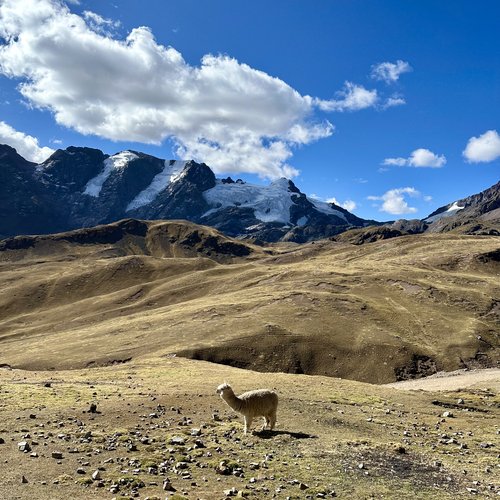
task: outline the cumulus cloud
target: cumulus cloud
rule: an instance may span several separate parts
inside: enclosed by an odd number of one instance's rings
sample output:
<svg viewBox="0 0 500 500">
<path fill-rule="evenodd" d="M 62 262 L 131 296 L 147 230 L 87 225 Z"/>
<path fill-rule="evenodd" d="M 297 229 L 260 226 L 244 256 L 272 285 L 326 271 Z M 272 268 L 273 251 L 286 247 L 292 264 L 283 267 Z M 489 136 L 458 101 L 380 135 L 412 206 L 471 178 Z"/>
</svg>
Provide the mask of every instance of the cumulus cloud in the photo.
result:
<svg viewBox="0 0 500 500">
<path fill-rule="evenodd" d="M 351 200 L 346 200 L 343 202 L 339 202 L 334 196 L 326 200 L 327 203 L 334 203 L 334 204 L 343 208 L 351 212 L 357 208 L 357 205 L 355 201 Z"/>
<path fill-rule="evenodd" d="M 397 157 L 397 158 L 385 158 L 382 165 L 393 166 L 427 167 L 436 168 L 440 168 L 446 164 L 446 157 L 443 155 L 437 155 L 428 149 L 420 148 L 413 151 L 408 158 Z"/>
<path fill-rule="evenodd" d="M 369 90 L 360 85 L 357 85 L 347 80 L 344 85 L 344 89 L 337 93 L 337 99 L 326 100 L 316 99 L 315 102 L 319 108 L 325 111 L 356 111 L 374 106 L 379 102 L 379 97 L 376 89 L 372 90 Z"/>
<path fill-rule="evenodd" d="M 411 197 L 419 197 L 421 193 L 412 187 L 400 188 L 392 189 L 380 196 L 368 196 L 368 200 L 381 201 L 383 202 L 379 208 L 379 210 L 394 215 L 399 215 L 413 213 L 417 212 L 417 208 L 409 206 L 409 205 L 405 198 L 405 194 Z"/>
<path fill-rule="evenodd" d="M 0 144 L 6 144 L 16 149 L 18 153 L 26 159 L 33 162 L 40 163 L 47 159 L 54 151 L 54 150 L 48 147 L 40 147 L 38 141 L 35 137 L 26 134 L 16 130 L 5 122 L 0 121 Z"/>
<path fill-rule="evenodd" d="M 314 121 L 313 112 L 320 106 L 314 98 L 299 93 L 283 81 L 225 55 L 205 55 L 198 66 L 189 65 L 175 48 L 159 45 L 148 27 L 134 28 L 123 41 L 106 32 L 114 23 L 86 10 L 82 17 L 70 12 L 66 5 L 56 0 L 2 0 L 0 6 L 0 73 L 9 77 L 22 79 L 19 90 L 30 105 L 51 111 L 58 123 L 84 134 L 91 134 L 113 140 L 160 144 L 169 137 L 176 145 L 176 153 L 182 158 L 191 158 L 209 163 L 217 172 L 249 172 L 265 177 L 293 176 L 299 172 L 287 163 L 294 148 L 330 136 L 334 127 L 327 121 Z M 342 104 L 333 105 L 331 109 L 361 109 L 369 104 L 377 95 L 349 83 Z"/>
<path fill-rule="evenodd" d="M 372 66 L 371 77 L 376 80 L 384 81 L 385 83 L 390 84 L 396 82 L 399 78 L 401 74 L 412 71 L 412 68 L 409 63 L 401 60 L 397 60 L 396 63 L 386 62 L 380 63 Z"/>
<path fill-rule="evenodd" d="M 468 142 L 464 151 L 463 150 L 463 155 L 467 161 L 472 163 L 485 162 L 490 162 L 495 160 L 500 157 L 500 137 L 496 130 L 490 130 L 477 137 L 471 137 Z"/>
</svg>

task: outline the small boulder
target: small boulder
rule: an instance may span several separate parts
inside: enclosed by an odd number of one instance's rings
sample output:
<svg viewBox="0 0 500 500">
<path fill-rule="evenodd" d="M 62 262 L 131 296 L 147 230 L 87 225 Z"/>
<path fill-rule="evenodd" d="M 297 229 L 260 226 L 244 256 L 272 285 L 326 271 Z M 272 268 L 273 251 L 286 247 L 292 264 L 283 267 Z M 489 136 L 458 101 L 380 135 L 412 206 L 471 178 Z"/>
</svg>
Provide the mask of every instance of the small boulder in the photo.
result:
<svg viewBox="0 0 500 500">
<path fill-rule="evenodd" d="M 31 451 L 31 449 L 30 444 L 26 441 L 22 441 L 18 443 L 18 447 L 19 451 L 26 453 L 30 451 Z"/>
<path fill-rule="evenodd" d="M 171 483 L 170 479 L 166 478 L 163 482 L 163 486 L 162 486 L 164 491 L 168 491 L 175 492 L 176 490 Z"/>
</svg>

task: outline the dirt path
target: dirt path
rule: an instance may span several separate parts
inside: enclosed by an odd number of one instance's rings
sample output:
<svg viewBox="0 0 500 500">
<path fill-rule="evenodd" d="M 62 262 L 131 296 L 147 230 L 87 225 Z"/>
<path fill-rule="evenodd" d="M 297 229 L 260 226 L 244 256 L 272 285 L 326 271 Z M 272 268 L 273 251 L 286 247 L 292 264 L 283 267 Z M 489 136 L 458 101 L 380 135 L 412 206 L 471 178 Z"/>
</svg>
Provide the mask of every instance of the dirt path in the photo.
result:
<svg viewBox="0 0 500 500">
<path fill-rule="evenodd" d="M 443 391 L 452 391 L 475 386 L 482 387 L 487 387 L 491 389 L 500 390 L 500 369 L 495 368 L 489 369 L 467 370 L 459 370 L 451 372 L 440 372 L 431 376 L 415 380 L 403 381 L 384 385 L 387 387 L 406 390 Z"/>
</svg>

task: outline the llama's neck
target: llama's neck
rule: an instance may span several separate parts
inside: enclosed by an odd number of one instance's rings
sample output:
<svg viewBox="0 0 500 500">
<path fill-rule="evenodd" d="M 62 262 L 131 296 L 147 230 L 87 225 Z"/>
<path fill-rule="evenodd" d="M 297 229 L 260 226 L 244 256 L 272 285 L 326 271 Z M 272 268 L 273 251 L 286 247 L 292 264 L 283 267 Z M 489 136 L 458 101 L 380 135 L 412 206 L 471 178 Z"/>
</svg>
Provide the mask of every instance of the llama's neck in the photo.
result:
<svg viewBox="0 0 500 500">
<path fill-rule="evenodd" d="M 240 411 L 243 405 L 243 401 L 235 395 L 233 391 L 232 390 L 225 393 L 223 398 L 228 405 L 233 409 L 236 411 Z"/>
</svg>

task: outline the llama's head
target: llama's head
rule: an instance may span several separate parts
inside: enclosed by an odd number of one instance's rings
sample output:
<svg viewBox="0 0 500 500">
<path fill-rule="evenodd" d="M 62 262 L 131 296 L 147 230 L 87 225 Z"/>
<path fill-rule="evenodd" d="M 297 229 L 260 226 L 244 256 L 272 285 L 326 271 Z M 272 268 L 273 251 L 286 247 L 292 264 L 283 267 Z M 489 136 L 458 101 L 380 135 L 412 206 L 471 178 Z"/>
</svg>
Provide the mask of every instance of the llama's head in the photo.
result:
<svg viewBox="0 0 500 500">
<path fill-rule="evenodd" d="M 216 392 L 221 396 L 219 397 L 224 398 L 224 395 L 227 394 L 232 391 L 231 387 L 228 383 L 224 383 L 218 386 Z"/>
</svg>

